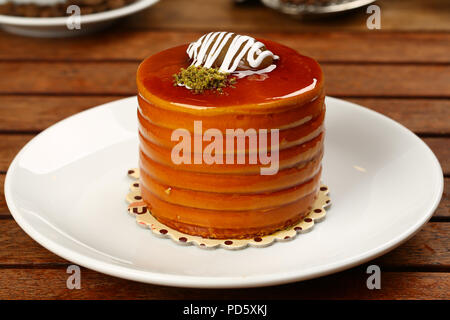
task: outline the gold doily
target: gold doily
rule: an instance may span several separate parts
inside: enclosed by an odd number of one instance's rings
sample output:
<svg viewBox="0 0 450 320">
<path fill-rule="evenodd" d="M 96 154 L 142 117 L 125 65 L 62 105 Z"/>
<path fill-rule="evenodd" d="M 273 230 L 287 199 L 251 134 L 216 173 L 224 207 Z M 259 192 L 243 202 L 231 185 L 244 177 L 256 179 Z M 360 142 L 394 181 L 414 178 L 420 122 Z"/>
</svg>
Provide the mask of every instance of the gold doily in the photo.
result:
<svg viewBox="0 0 450 320">
<path fill-rule="evenodd" d="M 129 214 L 136 217 L 136 221 L 138 225 L 151 230 L 157 237 L 169 238 L 178 244 L 183 245 L 195 245 L 203 249 L 211 249 L 220 247 L 231 250 L 242 249 L 249 246 L 256 247 L 266 247 L 272 244 L 276 241 L 291 241 L 299 234 L 311 231 L 314 224 L 323 220 L 326 215 L 326 210 L 331 204 L 331 200 L 328 195 L 330 191 L 326 185 L 321 185 L 316 199 L 309 214 L 301 221 L 295 225 L 268 235 L 251 239 L 211 239 L 194 236 L 179 232 L 161 223 L 152 216 L 146 205 L 142 200 L 139 179 L 139 169 L 135 168 L 128 171 L 128 176 L 133 179 L 130 188 L 130 192 L 126 195 L 126 200 L 129 204 L 128 209 Z"/>
</svg>

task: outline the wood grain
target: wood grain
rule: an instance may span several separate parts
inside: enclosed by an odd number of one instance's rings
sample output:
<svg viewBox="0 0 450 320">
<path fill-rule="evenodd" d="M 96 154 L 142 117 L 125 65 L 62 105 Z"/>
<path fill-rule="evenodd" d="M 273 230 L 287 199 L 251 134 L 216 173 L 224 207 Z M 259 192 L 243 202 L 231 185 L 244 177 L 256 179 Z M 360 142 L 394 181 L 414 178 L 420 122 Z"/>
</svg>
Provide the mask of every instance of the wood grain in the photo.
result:
<svg viewBox="0 0 450 320">
<path fill-rule="evenodd" d="M 347 98 L 346 100 L 359 104 L 381 113 L 397 121 L 409 129 L 417 134 L 433 135 L 450 133 L 450 99 L 397 99 L 375 98 Z"/>
<path fill-rule="evenodd" d="M 76 113 L 107 102 L 113 101 L 120 98 L 115 96 L 68 96 L 27 96 L 14 95 L 10 96 L 0 96 L 0 131 L 13 132 L 35 132 L 43 130 L 56 122 Z M 350 98 L 346 99 L 384 114 L 399 122 L 417 134 L 450 134 L 450 99 L 401 99 L 379 98 Z"/>
<path fill-rule="evenodd" d="M 386 268 L 425 268 L 450 269 L 450 253 L 447 238 L 450 231 L 450 222 L 430 222 L 424 226 L 422 230 L 414 237 L 404 244 L 387 255 L 377 259 L 374 263 Z M 54 265 L 67 263 L 65 260 L 58 257 L 38 244 L 22 231 L 15 221 L 10 219 L 0 219 L 0 245 L 2 249 L 0 252 L 0 267 L 11 266 L 23 266 L 32 264 L 39 265 L 44 265 L 49 264 Z"/>
<path fill-rule="evenodd" d="M 450 252 L 448 243 L 450 208 L 450 60 L 450 2 L 444 0 L 376 1 L 381 8 L 381 30 L 367 30 L 365 7 L 345 15 L 329 16 L 324 19 L 293 19 L 263 6 L 256 1 L 251 4 L 234 5 L 231 0 L 166 0 L 138 14 L 125 19 L 113 28 L 91 36 L 69 39 L 36 39 L 19 37 L 0 32 L 0 244 L 0 299 L 203 299 L 329 299 L 450 299 Z M 328 95 L 342 97 L 387 115 L 422 136 L 437 156 L 446 175 L 443 198 L 431 221 L 409 241 L 391 252 L 370 262 L 382 266 L 382 290 L 368 290 L 366 286 L 366 265 L 319 279 L 275 287 L 233 290 L 209 290 L 174 288 L 143 284 L 115 278 L 82 268 L 82 290 L 68 290 L 66 268 L 70 263 L 43 248 L 24 233 L 13 220 L 6 206 L 3 187 L 7 168 L 16 153 L 38 132 L 66 117 L 94 106 L 126 96 L 135 95 L 135 74 L 138 63 L 147 56 L 163 49 L 194 40 L 204 33 L 216 30 L 229 30 L 278 41 L 318 60 L 322 64 L 326 78 Z"/>
<path fill-rule="evenodd" d="M 136 92 L 135 77 L 138 62 L 123 62 L 119 63 L 103 62 L 75 62 L 71 63 L 57 62 L 0 62 L 0 90 L 0 94 L 59 94 L 134 95 Z M 450 97 L 448 86 L 450 82 L 450 65 L 377 65 L 369 64 L 365 65 L 357 64 L 322 64 L 327 85 L 327 94 L 334 96 L 347 96 L 370 97 L 374 96 L 387 97 Z"/>
<path fill-rule="evenodd" d="M 450 175 L 450 138 L 441 137 L 439 138 L 427 138 L 423 139 L 426 144 L 431 148 L 437 157 L 441 165 L 444 175 Z"/>
<path fill-rule="evenodd" d="M 0 217 L 10 217 L 10 214 L 7 206 L 5 197 L 4 188 L 5 179 L 6 175 L 4 174 L 0 174 Z"/>
<path fill-rule="evenodd" d="M 389 253 L 371 262 L 383 266 L 401 268 L 401 267 L 418 268 L 425 266 L 430 267 L 434 267 L 440 270 L 450 271 L 450 254 L 448 238 L 448 234 L 450 234 L 450 223 L 446 222 L 430 222 L 423 227 L 414 237 L 401 246 Z"/>
<path fill-rule="evenodd" d="M 256 37 L 277 41 L 290 47 L 305 55 L 313 57 L 322 63 L 326 62 L 399 63 L 450 63 L 450 35 L 446 33 L 372 32 L 335 32 L 320 32 L 298 33 L 294 34 L 274 32 L 267 33 L 251 33 Z M 0 60 L 11 61 L 24 60 L 45 61 L 141 61 L 147 56 L 168 48 L 196 40 L 203 34 L 199 32 L 149 31 L 123 31 L 123 28 L 116 28 L 101 34 L 101 42 L 98 34 L 85 37 L 74 38 L 69 41 L 65 39 L 41 39 L 29 38 L 25 43 L 22 38 L 7 34 L 0 33 Z"/>
<path fill-rule="evenodd" d="M 450 216 L 450 178 L 445 178 L 444 181 L 444 189 L 441 202 L 435 213 L 434 217 L 445 218 L 449 218 Z"/>
<path fill-rule="evenodd" d="M 404 97 L 445 97 L 450 94 L 447 83 L 450 83 L 450 66 L 440 65 L 427 66 L 419 65 L 374 65 L 346 64 L 347 65 L 338 64 L 334 65 L 322 64 L 326 81 L 326 91 L 328 95 L 335 96 L 366 96 L 395 97 L 399 96 Z"/>
<path fill-rule="evenodd" d="M 278 31 L 287 32 L 299 32 L 325 30 L 354 31 L 368 31 L 366 23 L 368 17 L 364 7 L 347 14 L 332 16 L 328 16 L 324 19 L 295 19 L 257 4 L 253 5 L 235 5 L 229 0 L 190 0 L 187 6 L 184 0 L 162 1 L 153 7 L 127 19 L 123 26 L 129 28 L 175 30 L 179 31 L 190 30 L 202 31 L 221 30 L 248 32 Z M 381 8 L 381 30 L 385 31 L 392 30 L 417 31 L 446 31 L 450 30 L 449 22 L 450 18 L 450 7 L 448 1 L 436 0 L 414 0 L 402 1 L 380 0 L 376 2 Z M 376 29 L 369 32 L 377 32 Z"/>
<path fill-rule="evenodd" d="M 61 258 L 44 248 L 28 236 L 17 224 L 13 219 L 0 219 L 0 246 L 2 249 L 0 252 L 0 266 L 17 265 L 44 265 L 49 264 L 53 265 L 58 264 L 67 264 L 66 260 Z"/>
<path fill-rule="evenodd" d="M 8 170 L 9 165 L 15 156 L 26 143 L 33 138 L 34 135 L 30 135 L 24 134 L 26 135 L 0 135 L 0 172 L 4 173 Z"/>
<path fill-rule="evenodd" d="M 68 275 L 65 267 L 53 269 L 27 269 L 17 268 L 0 270 L 0 299 L 194 299 L 215 300 L 252 299 L 256 300 L 277 299 L 449 299 L 450 273 L 409 272 L 390 272 L 381 270 L 381 290 L 368 290 L 366 284 L 368 276 L 365 271 L 367 266 L 363 266 L 333 275 L 317 279 L 285 285 L 266 288 L 259 288 L 232 290 L 213 290 L 165 287 L 134 282 L 112 277 L 82 268 L 81 273 L 81 290 L 69 290 L 66 286 Z"/>
<path fill-rule="evenodd" d="M 13 132 L 37 132 L 42 130 L 65 118 L 77 113 L 102 104 L 119 99 L 121 97 L 111 96 L 92 96 L 88 97 L 78 96 L 63 97 L 59 96 L 0 96 L 0 119 L 3 119 L 0 123 L 0 131 Z"/>
</svg>

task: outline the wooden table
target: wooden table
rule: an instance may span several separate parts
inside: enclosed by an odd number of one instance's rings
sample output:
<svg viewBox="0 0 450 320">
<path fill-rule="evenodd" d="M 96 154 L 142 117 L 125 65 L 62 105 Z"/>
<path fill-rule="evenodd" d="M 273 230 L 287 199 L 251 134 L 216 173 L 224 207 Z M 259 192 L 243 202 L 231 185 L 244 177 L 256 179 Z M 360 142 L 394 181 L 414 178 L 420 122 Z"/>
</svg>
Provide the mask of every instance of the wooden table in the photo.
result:
<svg viewBox="0 0 450 320">
<path fill-rule="evenodd" d="M 449 211 L 450 155 L 450 3 L 446 0 L 380 1 L 382 30 L 367 30 L 365 10 L 359 10 L 353 14 L 324 20 L 296 21 L 256 3 L 234 6 L 230 0 L 164 0 L 158 4 L 102 33 L 75 39 L 36 39 L 19 37 L 0 32 L 0 182 L 2 186 L 9 163 L 16 153 L 37 133 L 61 119 L 99 104 L 135 94 L 135 74 L 138 63 L 146 56 L 168 47 L 194 40 L 208 30 L 226 30 L 247 33 L 279 41 L 319 60 L 325 72 L 328 94 L 364 105 L 397 120 L 420 136 L 431 148 L 439 159 L 445 174 L 445 192 L 439 207 L 430 221 L 416 236 L 394 251 L 365 265 L 324 278 L 275 287 L 239 290 L 205 290 L 172 288 L 138 283 L 115 278 L 82 268 L 82 289 L 68 291 L 66 268 L 70 263 L 41 247 L 23 232 L 12 218 L 6 206 L 2 187 L 0 193 L 0 299 L 72 298 L 83 299 L 148 298 L 152 299 L 205 298 L 223 299 L 258 298 L 409 299 L 450 299 Z M 382 271 L 382 290 L 366 289 L 366 269 L 369 264 L 378 264 Z"/>
</svg>

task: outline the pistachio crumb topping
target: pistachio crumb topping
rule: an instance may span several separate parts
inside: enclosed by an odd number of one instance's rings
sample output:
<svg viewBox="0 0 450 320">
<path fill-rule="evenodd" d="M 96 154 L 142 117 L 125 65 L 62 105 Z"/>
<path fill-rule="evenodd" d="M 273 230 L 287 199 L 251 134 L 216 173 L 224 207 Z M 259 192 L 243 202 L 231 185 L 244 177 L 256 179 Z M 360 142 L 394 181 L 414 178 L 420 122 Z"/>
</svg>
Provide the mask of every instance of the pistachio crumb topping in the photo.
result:
<svg viewBox="0 0 450 320">
<path fill-rule="evenodd" d="M 223 88 L 228 87 L 235 87 L 232 85 L 236 83 L 236 77 L 230 77 L 230 73 L 223 73 L 218 70 L 218 68 L 207 68 L 199 66 L 189 66 L 187 69 L 181 68 L 179 73 L 173 75 L 174 79 L 174 86 L 184 86 L 192 91 L 193 93 L 198 94 L 202 93 L 206 90 L 214 90 L 220 93 L 223 93 Z"/>
</svg>

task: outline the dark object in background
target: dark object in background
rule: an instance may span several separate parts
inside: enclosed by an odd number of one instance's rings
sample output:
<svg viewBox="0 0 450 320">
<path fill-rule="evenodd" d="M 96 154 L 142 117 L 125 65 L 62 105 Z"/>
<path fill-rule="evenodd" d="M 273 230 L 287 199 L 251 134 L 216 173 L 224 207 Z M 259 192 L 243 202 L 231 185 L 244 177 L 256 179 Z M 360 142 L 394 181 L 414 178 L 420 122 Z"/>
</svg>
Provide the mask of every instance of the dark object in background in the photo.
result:
<svg viewBox="0 0 450 320">
<path fill-rule="evenodd" d="M 4 4 L 0 4 L 0 14 L 5 15 L 28 17 L 62 17 L 67 16 L 66 10 L 68 6 L 73 5 L 79 6 L 81 11 L 81 15 L 96 13 L 116 9 L 124 6 L 136 1 L 137 0 L 69 0 L 63 3 L 59 3 L 52 5 L 39 5 L 30 3 L 28 4 L 17 4 L 10 2 Z"/>
<path fill-rule="evenodd" d="M 362 7 L 374 2 L 376 0 L 261 0 L 262 3 L 271 8 L 293 16 L 304 17 L 310 15 L 325 15 L 346 12 Z"/>
<path fill-rule="evenodd" d="M 338 2 L 343 2 L 345 1 L 327 0 L 281 0 L 281 2 L 295 4 L 320 4 L 324 5 Z"/>
</svg>

